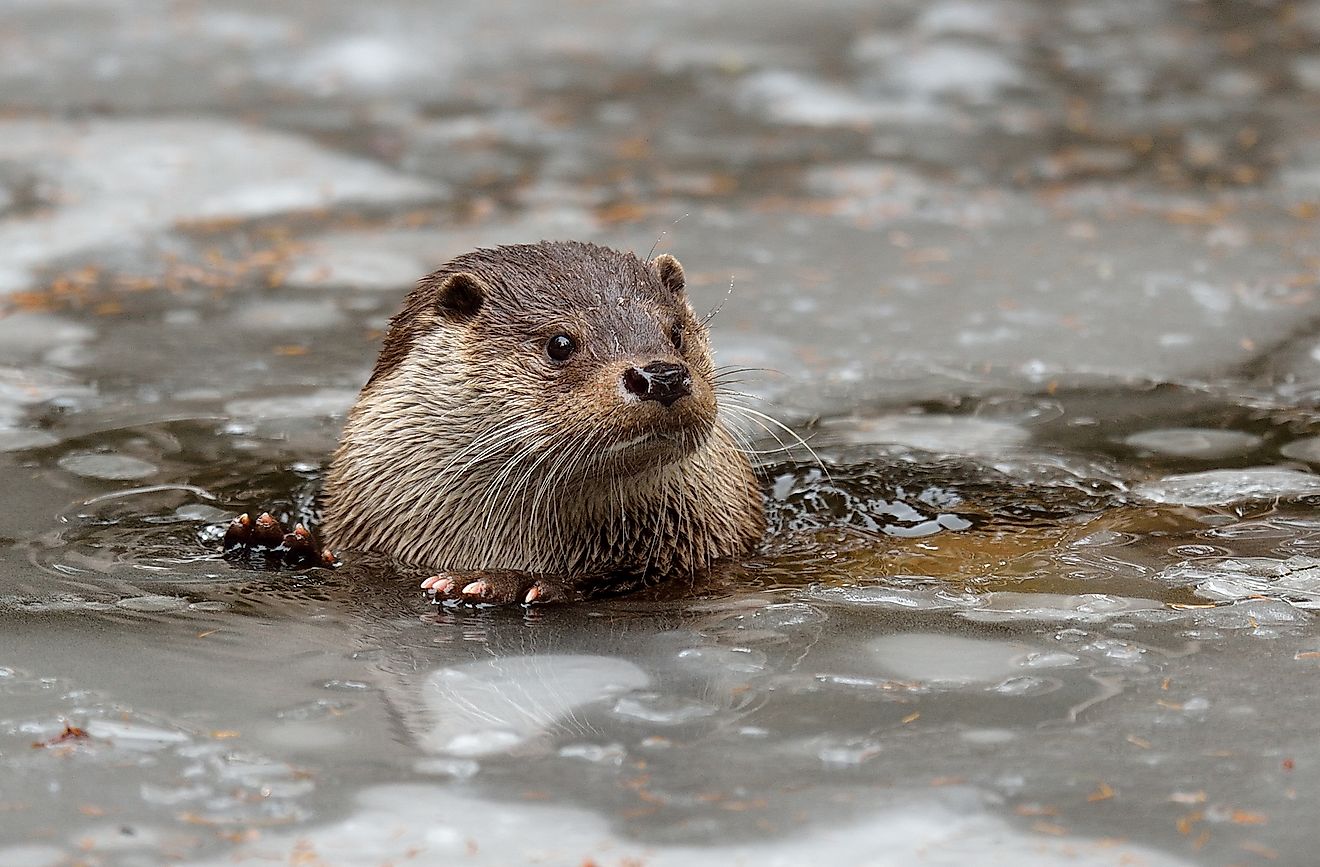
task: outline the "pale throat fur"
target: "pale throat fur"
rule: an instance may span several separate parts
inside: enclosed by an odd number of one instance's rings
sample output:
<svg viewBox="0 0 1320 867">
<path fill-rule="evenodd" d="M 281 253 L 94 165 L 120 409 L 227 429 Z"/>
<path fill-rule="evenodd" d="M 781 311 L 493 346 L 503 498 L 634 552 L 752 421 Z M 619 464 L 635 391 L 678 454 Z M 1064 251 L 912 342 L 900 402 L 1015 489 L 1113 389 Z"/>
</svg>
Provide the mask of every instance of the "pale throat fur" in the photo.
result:
<svg viewBox="0 0 1320 867">
<path fill-rule="evenodd" d="M 350 413 L 326 484 L 324 534 L 329 547 L 386 554 L 408 564 L 435 570 L 503 569 L 556 575 L 628 572 L 658 578 L 703 573 L 718 559 L 744 554 L 758 542 L 765 526 L 758 484 L 749 462 L 716 414 L 711 365 L 705 332 L 680 289 L 675 301 L 659 293 L 654 264 L 600 247 L 543 244 L 478 252 L 497 262 L 458 260 L 423 281 L 394 321 L 375 373 Z M 661 333 L 675 314 L 692 337 L 682 348 L 692 372 L 695 408 L 682 428 L 654 438 L 643 421 L 635 438 L 603 433 L 636 408 L 621 401 L 616 372 L 662 352 L 649 332 Z M 458 321 L 428 309 L 426 286 L 465 266 L 476 272 L 490 296 L 472 320 Z M 596 352 L 585 373 L 567 381 L 537 354 L 544 333 L 563 322 L 576 329 Z M 523 276 L 507 277 L 496 253 L 513 249 L 547 283 L 522 315 Z M 563 286 L 595 283 L 585 302 Z M 649 281 L 656 303 L 630 282 Z M 548 246 L 548 262 L 535 257 Z"/>
</svg>

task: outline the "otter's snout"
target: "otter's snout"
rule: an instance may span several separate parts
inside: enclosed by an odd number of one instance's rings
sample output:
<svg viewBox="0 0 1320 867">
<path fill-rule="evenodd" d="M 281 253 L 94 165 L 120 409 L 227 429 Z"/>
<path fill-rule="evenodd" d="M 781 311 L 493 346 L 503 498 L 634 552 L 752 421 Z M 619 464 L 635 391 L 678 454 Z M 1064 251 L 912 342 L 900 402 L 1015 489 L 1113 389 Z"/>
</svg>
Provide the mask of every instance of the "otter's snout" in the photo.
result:
<svg viewBox="0 0 1320 867">
<path fill-rule="evenodd" d="M 655 400 L 668 407 L 681 398 L 691 394 L 692 386 L 692 376 L 686 365 L 659 361 L 654 361 L 642 367 L 631 367 L 623 373 L 623 382 L 627 391 L 642 400 Z"/>
</svg>

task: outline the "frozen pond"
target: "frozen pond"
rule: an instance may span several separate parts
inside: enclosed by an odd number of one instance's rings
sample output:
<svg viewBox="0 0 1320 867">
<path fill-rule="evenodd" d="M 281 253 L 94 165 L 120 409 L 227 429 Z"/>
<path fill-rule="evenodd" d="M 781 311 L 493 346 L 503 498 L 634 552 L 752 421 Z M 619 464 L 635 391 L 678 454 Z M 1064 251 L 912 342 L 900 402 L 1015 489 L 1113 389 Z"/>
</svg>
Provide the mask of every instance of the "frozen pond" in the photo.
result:
<svg viewBox="0 0 1320 867">
<path fill-rule="evenodd" d="M 0 0 L 0 865 L 461 863 L 499 865 L 1309 864 L 1314 858 L 1312 818 L 1320 791 L 1320 511 L 1320 4 L 1020 0 L 865 3 L 592 4 L 167 2 L 163 0 Z M 730 298 L 712 324 L 720 363 L 757 368 L 742 386 L 808 439 L 825 466 L 762 435 L 773 533 L 765 549 L 708 588 L 527 612 L 441 609 L 408 585 L 356 568 L 268 574 L 229 566 L 214 553 L 226 519 L 254 508 L 308 514 L 345 411 L 370 369 L 385 324 L 414 278 L 473 246 L 577 237 L 643 253 L 658 245 L 683 260 L 699 308 Z"/>
</svg>

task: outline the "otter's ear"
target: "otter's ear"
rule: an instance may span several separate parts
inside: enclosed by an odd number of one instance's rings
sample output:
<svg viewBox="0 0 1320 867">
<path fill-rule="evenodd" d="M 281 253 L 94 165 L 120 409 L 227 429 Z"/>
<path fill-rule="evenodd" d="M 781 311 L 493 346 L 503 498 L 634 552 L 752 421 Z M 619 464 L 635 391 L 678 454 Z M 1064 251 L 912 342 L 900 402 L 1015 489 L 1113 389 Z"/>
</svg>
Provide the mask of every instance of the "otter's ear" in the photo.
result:
<svg viewBox="0 0 1320 867">
<path fill-rule="evenodd" d="M 676 296 L 681 296 L 685 288 L 685 277 L 683 268 L 677 259 L 668 254 L 661 254 L 651 261 L 658 273 L 662 285 Z"/>
<path fill-rule="evenodd" d="M 484 282 L 474 275 L 465 271 L 445 276 L 435 287 L 435 307 L 442 316 L 457 320 L 471 319 L 479 312 L 487 297 L 488 290 Z"/>
</svg>

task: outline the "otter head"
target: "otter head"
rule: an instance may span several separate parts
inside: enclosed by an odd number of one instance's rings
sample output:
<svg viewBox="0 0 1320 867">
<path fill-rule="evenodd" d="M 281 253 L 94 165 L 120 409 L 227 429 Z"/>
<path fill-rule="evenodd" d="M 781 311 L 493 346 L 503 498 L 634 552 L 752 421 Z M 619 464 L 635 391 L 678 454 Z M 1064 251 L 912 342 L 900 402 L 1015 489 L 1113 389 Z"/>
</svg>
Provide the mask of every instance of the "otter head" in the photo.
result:
<svg viewBox="0 0 1320 867">
<path fill-rule="evenodd" d="M 670 255 L 661 255 L 650 261 L 606 248 L 576 242 L 510 246 L 463 255 L 422 280 L 393 322 L 364 400 L 377 388 L 403 407 L 410 404 L 418 410 L 418 424 L 444 426 L 434 434 L 452 441 L 456 466 L 508 462 L 531 478 L 555 473 L 563 483 L 608 473 L 616 477 L 675 462 L 703 446 L 716 426 L 716 403 L 708 335 L 687 299 L 683 267 Z M 442 406 L 444 419 L 426 410 Z"/>
<path fill-rule="evenodd" d="M 705 569 L 717 558 L 745 551 L 758 539 L 765 524 L 755 475 L 734 436 L 717 422 L 714 374 L 706 330 L 688 303 L 682 266 L 667 254 L 650 260 L 584 243 L 543 243 L 480 250 L 458 257 L 419 282 L 391 323 L 374 372 L 351 411 L 325 487 L 325 538 L 332 547 L 383 552 L 406 562 L 446 569 L 509 569 L 542 574 L 591 574 L 630 570 L 649 575 L 689 574 Z"/>
</svg>

